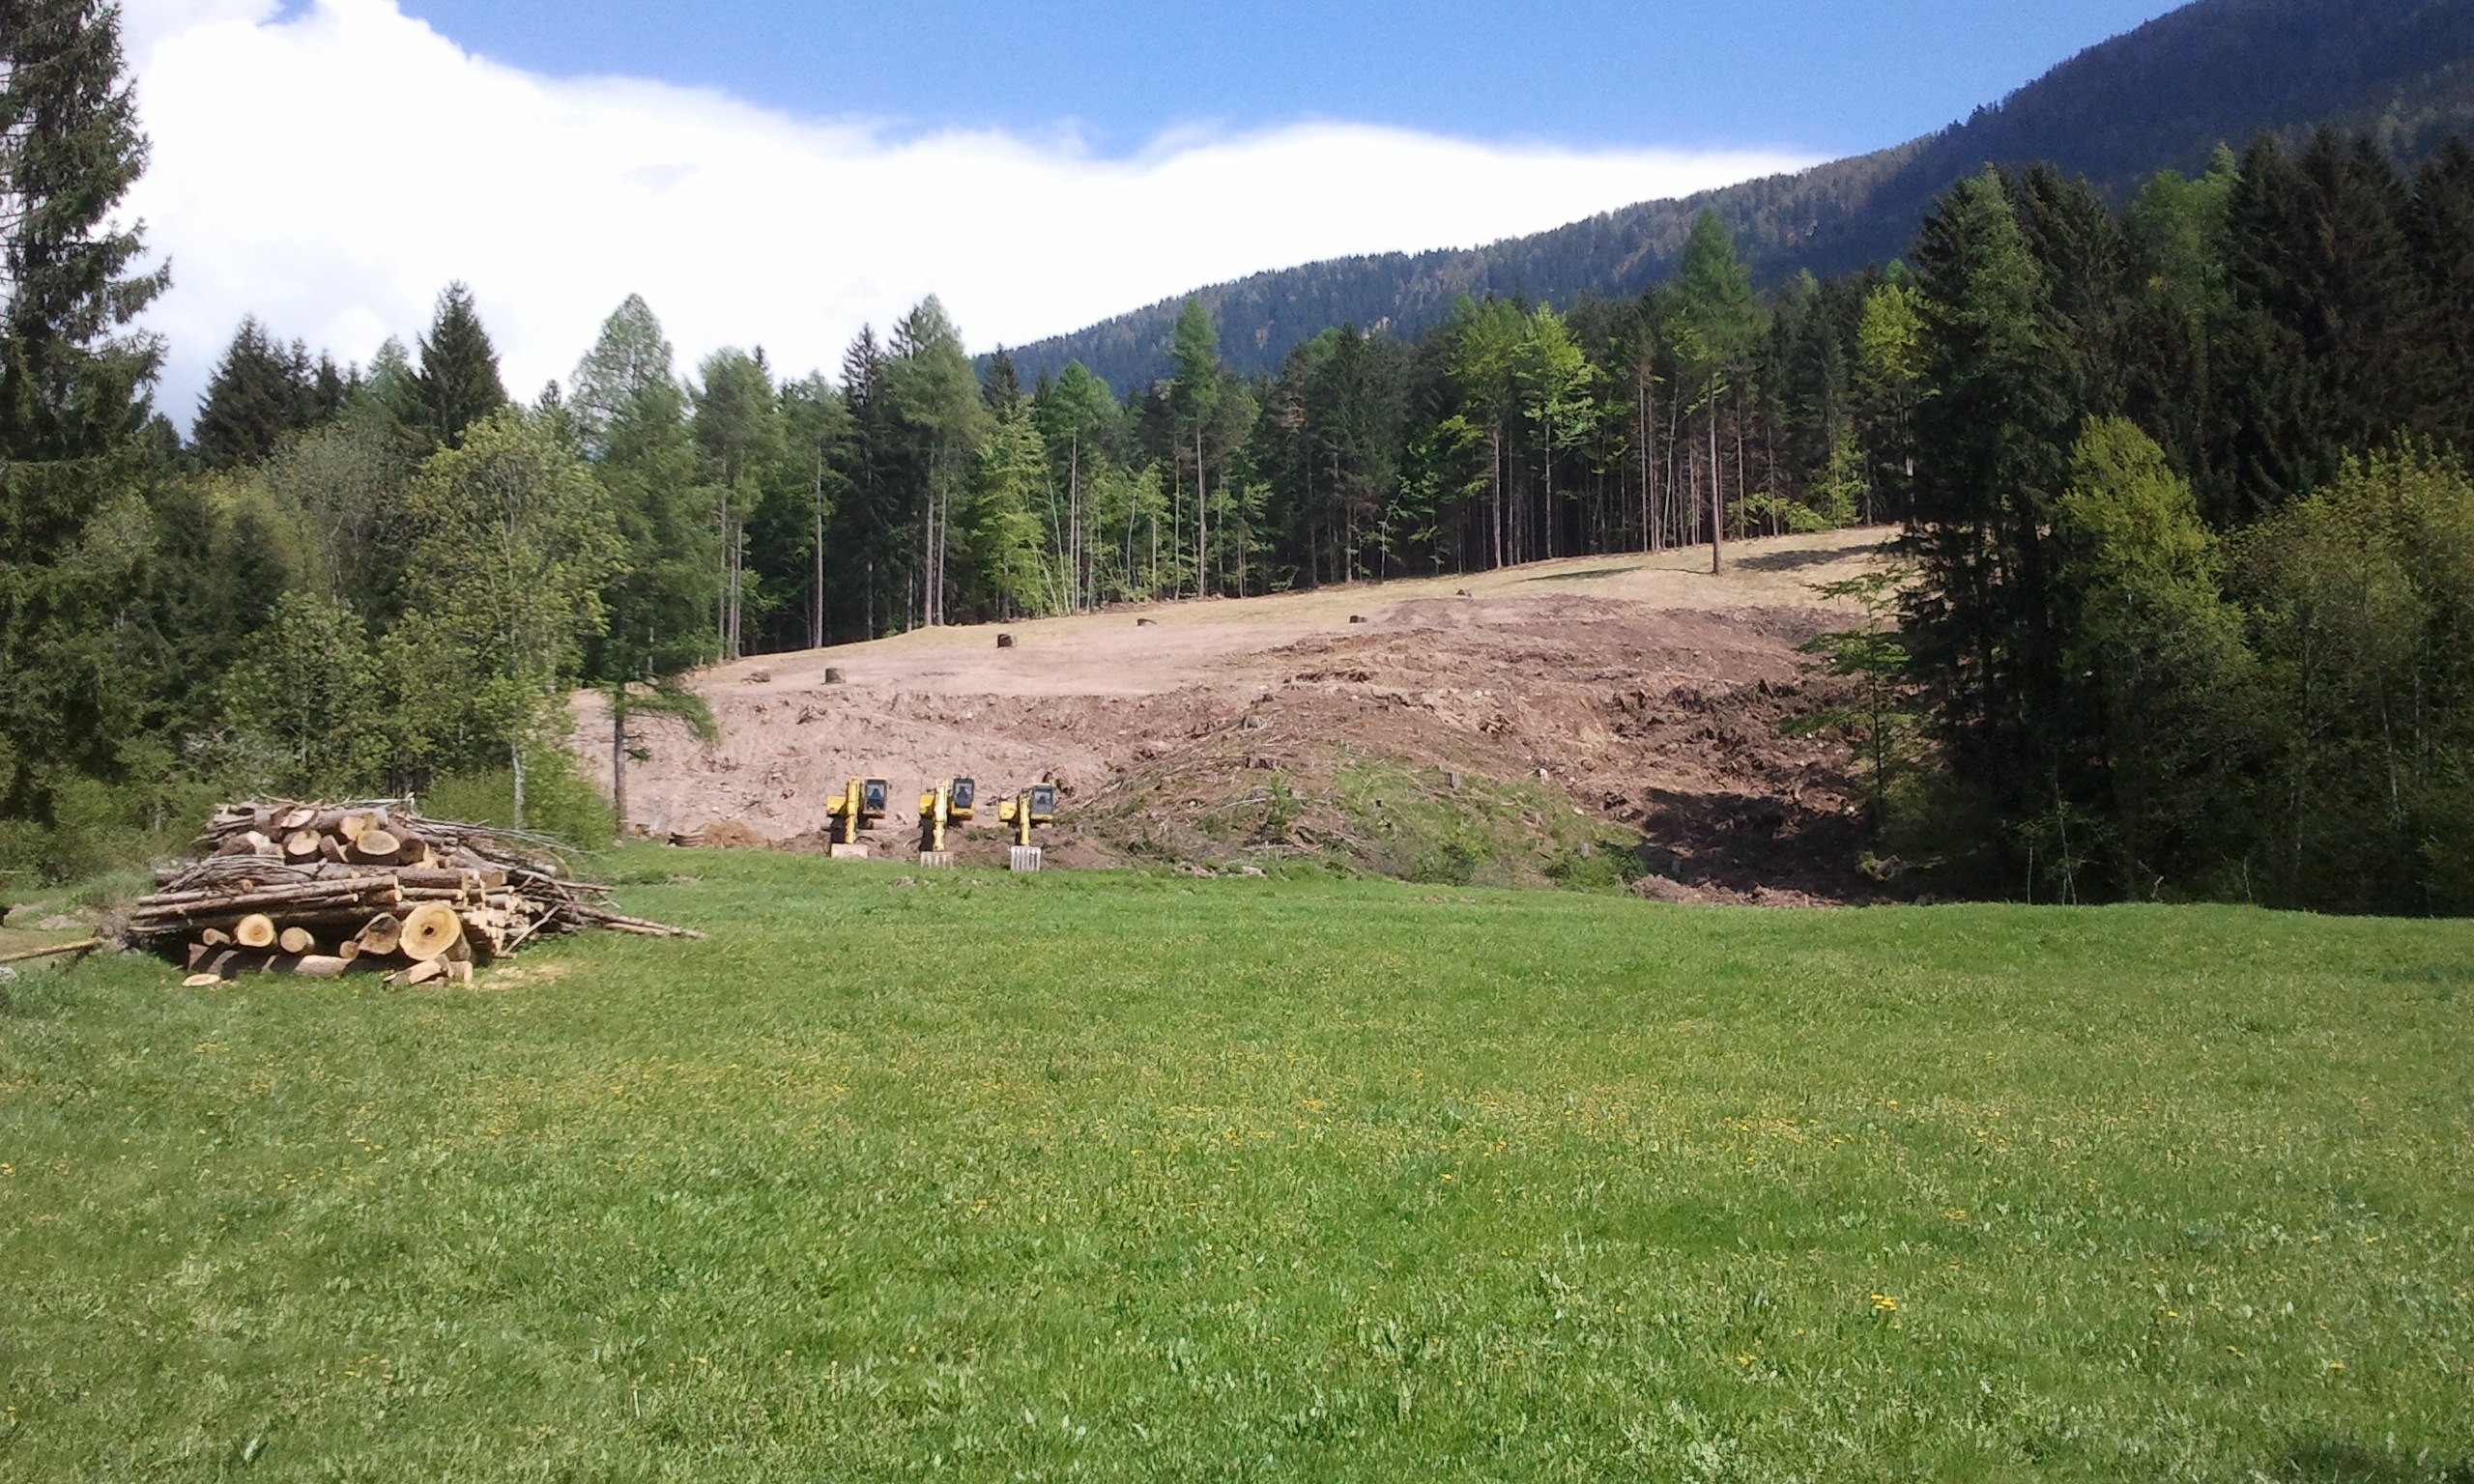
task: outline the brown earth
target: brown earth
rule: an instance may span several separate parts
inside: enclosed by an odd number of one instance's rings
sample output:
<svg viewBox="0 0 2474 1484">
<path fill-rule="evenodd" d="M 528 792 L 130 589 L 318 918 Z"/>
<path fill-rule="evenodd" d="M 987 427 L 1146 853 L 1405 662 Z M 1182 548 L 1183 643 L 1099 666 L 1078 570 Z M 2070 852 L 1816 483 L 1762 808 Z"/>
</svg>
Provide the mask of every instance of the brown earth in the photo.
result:
<svg viewBox="0 0 2474 1484">
<path fill-rule="evenodd" d="M 852 774 L 891 780 L 897 815 L 924 784 L 956 774 L 976 777 L 988 813 L 960 838 L 964 859 L 1003 860 L 993 800 L 1042 778 L 1063 785 L 1065 820 L 1044 840 L 1054 866 L 1098 865 L 1134 857 L 1241 870 L 1281 854 L 1312 853 L 1407 875 L 1423 869 L 1406 856 L 1437 821 L 1502 817 L 1526 838 L 1492 873 L 1526 879 L 1600 846 L 1633 847 L 1654 875 L 1636 890 L 1679 899 L 1840 901 L 1864 896 L 1844 748 L 1780 731 L 1832 695 L 1796 646 L 1850 617 L 1815 597 L 1810 585 L 1855 574 L 1881 558 L 1881 530 L 1738 542 L 1715 579 L 1704 551 L 1566 560 L 1470 576 L 1124 609 L 1071 617 L 935 630 L 718 667 L 698 677 L 722 734 L 707 748 L 674 724 L 651 723 L 643 740 L 652 756 L 629 770 L 630 820 L 657 838 L 724 823 L 815 847 L 828 800 Z M 607 720 L 596 697 L 577 699 L 577 751 L 608 785 Z M 880 853 L 898 853 L 913 831 L 898 816 L 879 829 Z"/>
</svg>

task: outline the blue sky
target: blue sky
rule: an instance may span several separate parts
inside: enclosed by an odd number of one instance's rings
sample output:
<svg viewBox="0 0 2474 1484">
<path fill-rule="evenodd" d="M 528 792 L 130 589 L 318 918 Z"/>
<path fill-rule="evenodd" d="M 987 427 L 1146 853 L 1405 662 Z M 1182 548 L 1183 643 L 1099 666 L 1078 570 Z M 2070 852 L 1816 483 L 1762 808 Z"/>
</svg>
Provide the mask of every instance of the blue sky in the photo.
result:
<svg viewBox="0 0 2474 1484">
<path fill-rule="evenodd" d="M 794 114 L 875 116 L 900 128 L 992 127 L 1020 131 L 1077 123 L 1094 151 L 1113 156 L 1148 147 L 1162 131 L 1194 124 L 1243 129 L 1320 117 L 1482 138 L 1541 140 L 1576 147 L 1775 145 L 1832 155 L 1879 148 L 1951 122 L 2085 47 L 2174 8 L 2161 0 L 1885 0 L 1861 5 L 1797 0 L 1646 4 L 1444 0 L 1419 5 L 1344 0 L 1259 0 L 1249 5 L 1037 0 L 846 0 L 842 3 L 730 0 L 691 7 L 639 0 L 409 0 L 404 8 L 469 49 L 549 75 L 614 73 L 712 87 Z"/>
</svg>

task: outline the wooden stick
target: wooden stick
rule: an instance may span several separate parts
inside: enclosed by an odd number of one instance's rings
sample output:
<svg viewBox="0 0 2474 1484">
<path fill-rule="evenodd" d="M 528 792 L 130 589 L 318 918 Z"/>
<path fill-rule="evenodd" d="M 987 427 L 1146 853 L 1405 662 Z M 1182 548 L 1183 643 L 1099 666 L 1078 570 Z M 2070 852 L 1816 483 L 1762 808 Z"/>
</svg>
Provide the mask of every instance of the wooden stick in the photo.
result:
<svg viewBox="0 0 2474 1484">
<path fill-rule="evenodd" d="M 0 964 L 27 961 L 45 957 L 91 952 L 107 946 L 105 940 L 100 937 L 93 937 L 76 942 L 0 955 Z"/>
</svg>

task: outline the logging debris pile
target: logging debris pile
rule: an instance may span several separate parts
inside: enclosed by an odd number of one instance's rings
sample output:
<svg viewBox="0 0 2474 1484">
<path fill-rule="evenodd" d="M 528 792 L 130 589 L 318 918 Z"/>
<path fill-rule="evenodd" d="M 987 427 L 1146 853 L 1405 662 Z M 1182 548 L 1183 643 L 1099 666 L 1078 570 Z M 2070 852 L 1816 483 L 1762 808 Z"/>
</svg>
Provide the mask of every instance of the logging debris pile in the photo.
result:
<svg viewBox="0 0 2474 1484">
<path fill-rule="evenodd" d="M 475 962 L 504 956 L 537 935 L 598 928 L 650 936 L 699 937 L 703 934 L 617 913 L 606 904 L 609 887 L 574 880 L 550 842 L 490 827 L 423 817 L 404 799 L 337 805 L 250 802 L 220 807 L 193 846 L 199 858 L 158 872 L 158 891 L 136 900 L 125 933 L 129 943 L 186 959 L 194 987 L 253 971 L 336 978 L 358 963 L 388 970 L 389 983 L 470 982 Z"/>
</svg>

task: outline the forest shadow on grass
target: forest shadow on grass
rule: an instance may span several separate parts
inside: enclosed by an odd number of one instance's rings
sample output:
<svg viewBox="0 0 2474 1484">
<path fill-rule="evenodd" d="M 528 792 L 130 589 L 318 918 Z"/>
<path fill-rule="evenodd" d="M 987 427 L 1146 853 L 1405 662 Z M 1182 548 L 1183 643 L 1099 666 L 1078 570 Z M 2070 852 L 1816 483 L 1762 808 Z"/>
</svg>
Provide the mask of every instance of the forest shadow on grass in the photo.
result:
<svg viewBox="0 0 2474 1484">
<path fill-rule="evenodd" d="M 2287 1484 L 2474 1484 L 2474 1456 L 2450 1464 L 2433 1465 L 2372 1452 L 2348 1441 L 2325 1439 L 2300 1439 L 2278 1460 L 2273 1472 L 2260 1475 Z"/>
<path fill-rule="evenodd" d="M 1836 808 L 1815 808 L 1794 799 L 1739 792 L 1690 793 L 1654 788 L 1647 790 L 1642 842 L 1634 854 L 1650 872 L 1692 886 L 1711 886 L 1740 894 L 1781 890 L 1839 900 L 1863 900 L 1876 889 L 1856 869 L 1867 835 L 1860 819 Z"/>
<path fill-rule="evenodd" d="M 1769 573 L 1796 571 L 1845 561 L 1847 553 L 1836 549 L 1816 549 L 1812 550 L 1781 550 L 1758 553 L 1734 558 L 1731 564 L 1744 570 Z"/>
<path fill-rule="evenodd" d="M 1527 577 L 1519 580 L 1526 584 L 1579 582 L 1626 576 L 1645 569 L 1647 563 L 1632 563 L 1624 565 L 1599 567 L 1572 571 L 1549 573 Z"/>
</svg>

